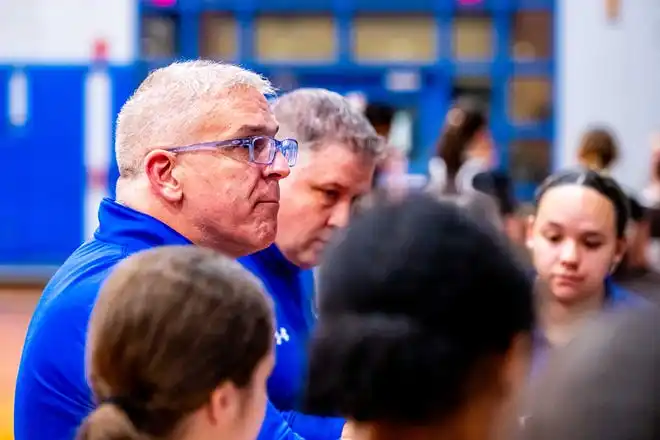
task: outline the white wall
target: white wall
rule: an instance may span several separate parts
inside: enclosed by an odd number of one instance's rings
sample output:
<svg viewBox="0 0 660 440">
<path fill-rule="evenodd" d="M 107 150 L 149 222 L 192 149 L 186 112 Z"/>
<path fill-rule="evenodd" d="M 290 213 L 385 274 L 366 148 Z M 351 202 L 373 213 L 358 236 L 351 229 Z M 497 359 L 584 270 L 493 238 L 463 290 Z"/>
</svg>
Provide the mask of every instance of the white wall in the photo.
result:
<svg viewBox="0 0 660 440">
<path fill-rule="evenodd" d="M 555 165 L 559 167 L 575 164 L 575 151 L 583 131 L 592 124 L 607 124 L 615 131 L 622 145 L 622 157 L 614 172 L 623 184 L 639 191 L 645 184 L 649 175 L 648 161 L 650 156 L 649 138 L 652 132 L 660 129 L 660 0 L 621 0 L 621 15 L 617 22 L 611 23 L 606 20 L 605 0 L 558 0 L 557 53 L 557 86 L 555 97 L 557 116 L 557 129 Z"/>
<path fill-rule="evenodd" d="M 137 5 L 136 0 L 0 0 L 0 63 L 33 64 L 81 64 L 89 61 L 95 39 L 104 38 L 109 42 L 109 61 L 114 64 L 128 64 L 136 58 Z"/>
</svg>

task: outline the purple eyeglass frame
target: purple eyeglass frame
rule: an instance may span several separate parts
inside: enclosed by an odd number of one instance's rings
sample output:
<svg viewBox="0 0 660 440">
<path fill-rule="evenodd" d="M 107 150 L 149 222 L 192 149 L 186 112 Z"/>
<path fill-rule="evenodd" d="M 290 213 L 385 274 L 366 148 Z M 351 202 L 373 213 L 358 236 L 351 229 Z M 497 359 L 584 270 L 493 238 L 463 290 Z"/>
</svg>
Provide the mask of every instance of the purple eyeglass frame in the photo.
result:
<svg viewBox="0 0 660 440">
<path fill-rule="evenodd" d="M 296 163 L 298 154 L 298 142 L 294 139 L 288 139 L 278 140 L 270 136 L 249 136 L 251 137 L 233 139 L 221 141 L 213 141 L 176 147 L 164 148 L 167 152 L 180 153 L 207 150 L 216 150 L 225 147 L 248 147 L 250 162 L 263 165 L 271 165 L 274 161 L 277 151 L 279 151 L 287 161 L 289 167 L 293 167 Z M 255 142 L 260 139 L 267 139 L 269 142 L 269 153 L 267 162 L 257 161 L 255 157 L 254 150 Z"/>
</svg>

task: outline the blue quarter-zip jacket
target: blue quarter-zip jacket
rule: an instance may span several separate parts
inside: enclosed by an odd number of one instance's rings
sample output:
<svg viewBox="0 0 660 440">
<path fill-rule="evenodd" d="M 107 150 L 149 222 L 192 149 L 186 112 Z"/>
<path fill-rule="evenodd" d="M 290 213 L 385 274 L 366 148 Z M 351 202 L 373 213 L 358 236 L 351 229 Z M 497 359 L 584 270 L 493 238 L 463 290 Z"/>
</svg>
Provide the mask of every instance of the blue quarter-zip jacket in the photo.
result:
<svg viewBox="0 0 660 440">
<path fill-rule="evenodd" d="M 276 363 L 268 383 L 269 399 L 277 409 L 287 412 L 294 411 L 298 408 L 298 400 L 301 394 L 307 362 L 307 347 L 311 330 L 315 321 L 312 296 L 310 291 L 312 271 L 302 270 L 287 260 L 276 246 L 272 245 L 267 249 L 239 259 L 243 265 L 261 279 L 273 300 L 276 318 Z M 289 419 L 292 427 L 297 433 L 309 440 L 335 440 L 340 438 L 345 419 L 320 417 L 295 413 L 295 417 Z M 261 435 L 258 440 L 266 440 Z"/>
<path fill-rule="evenodd" d="M 79 247 L 64 263 L 47 285 L 37 306 L 29 326 L 20 364 L 15 394 L 14 423 L 15 440 L 72 440 L 80 423 L 94 407 L 91 391 L 87 383 L 85 372 L 85 347 L 88 322 L 101 284 L 118 262 L 136 252 L 161 245 L 184 245 L 191 244 L 188 240 L 160 221 L 105 198 L 99 209 L 100 225 L 93 238 Z M 296 413 L 280 413 L 269 403 L 260 438 L 266 440 L 302 440 L 291 428 L 287 421 L 296 422 Z"/>
</svg>

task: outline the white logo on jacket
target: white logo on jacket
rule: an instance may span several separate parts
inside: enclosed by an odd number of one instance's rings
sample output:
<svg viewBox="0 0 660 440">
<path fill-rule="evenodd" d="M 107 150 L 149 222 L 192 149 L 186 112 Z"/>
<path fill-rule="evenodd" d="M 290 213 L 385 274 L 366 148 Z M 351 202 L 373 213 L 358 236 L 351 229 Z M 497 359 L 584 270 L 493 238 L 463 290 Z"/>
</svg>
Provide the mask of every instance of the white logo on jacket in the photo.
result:
<svg viewBox="0 0 660 440">
<path fill-rule="evenodd" d="M 274 334 L 276 342 L 277 345 L 281 345 L 285 342 L 289 342 L 290 338 L 286 328 L 282 327 L 280 327 Z"/>
</svg>

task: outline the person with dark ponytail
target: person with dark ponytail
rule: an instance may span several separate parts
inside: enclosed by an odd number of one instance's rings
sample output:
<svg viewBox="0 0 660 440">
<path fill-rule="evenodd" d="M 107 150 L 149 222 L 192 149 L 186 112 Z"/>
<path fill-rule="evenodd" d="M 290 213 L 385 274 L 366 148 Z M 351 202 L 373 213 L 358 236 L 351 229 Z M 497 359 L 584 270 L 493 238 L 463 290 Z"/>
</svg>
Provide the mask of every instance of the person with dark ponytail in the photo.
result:
<svg viewBox="0 0 660 440">
<path fill-rule="evenodd" d="M 452 107 L 447 114 L 440 138 L 436 146 L 436 154 L 429 163 L 430 181 L 429 189 L 433 193 L 445 195 L 474 193 L 475 191 L 489 195 L 493 200 L 500 218 L 504 223 L 504 227 L 511 238 L 517 241 L 521 238 L 521 223 L 515 218 L 516 205 L 510 180 L 507 174 L 494 170 L 495 158 L 495 151 L 491 134 L 489 130 L 487 112 L 479 102 L 470 98 L 460 98 Z"/>
<path fill-rule="evenodd" d="M 337 243 L 329 249 L 319 272 L 318 287 L 318 322 L 312 337 L 305 403 L 315 414 L 344 416 L 353 422 L 353 440 L 426 439 L 449 438 L 467 440 L 484 440 L 496 422 L 500 407 L 524 380 L 534 322 L 531 279 L 516 263 L 504 238 L 490 226 L 473 221 L 460 207 L 448 202 L 439 202 L 429 194 L 415 193 L 401 199 L 382 200 L 353 221 Z"/>
<path fill-rule="evenodd" d="M 537 190 L 535 214 L 529 218 L 527 243 L 537 275 L 537 295 L 539 323 L 535 338 L 534 373 L 544 364 L 547 350 L 567 344 L 587 317 L 606 309 L 626 307 L 643 307 L 647 302 L 613 283 L 610 277 L 621 263 L 626 247 L 626 230 L 630 215 L 629 199 L 614 179 L 587 168 L 578 168 L 558 172 L 547 178 Z"/>
<path fill-rule="evenodd" d="M 266 381 L 273 366 L 273 320 L 271 306 L 259 282 L 236 262 L 211 250 L 190 246 L 168 246 L 140 252 L 122 261 L 103 285 L 90 322 L 87 349 L 88 377 L 97 406 L 83 422 L 77 433 L 77 440 L 147 440 L 151 439 L 194 440 L 214 439 L 255 440 L 262 423 L 267 403 Z"/>
</svg>

